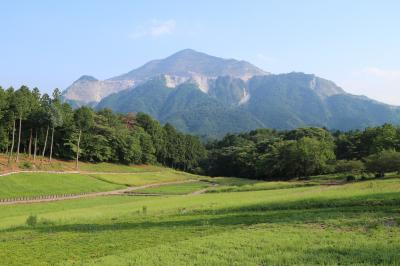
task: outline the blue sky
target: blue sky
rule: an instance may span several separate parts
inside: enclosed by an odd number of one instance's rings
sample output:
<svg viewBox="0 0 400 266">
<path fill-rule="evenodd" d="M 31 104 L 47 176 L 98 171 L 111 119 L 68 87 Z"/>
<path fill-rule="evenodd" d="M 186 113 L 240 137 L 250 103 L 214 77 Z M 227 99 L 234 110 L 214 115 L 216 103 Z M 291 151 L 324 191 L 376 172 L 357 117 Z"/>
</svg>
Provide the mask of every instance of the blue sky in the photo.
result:
<svg viewBox="0 0 400 266">
<path fill-rule="evenodd" d="M 162 58 L 184 48 L 190 48 L 221 57 L 243 59 L 273 73 L 297 71 L 312 73 L 334 81 L 348 92 L 365 95 L 384 102 L 400 105 L 400 1 L 306 1 L 206 1 L 98 1 L 85 0 L 55 1 L 1 0 L 0 5 L 0 84 L 4 87 L 25 85 L 38 87 L 43 91 L 50 91 L 56 87 L 64 89 L 83 74 L 88 74 L 104 80 L 140 66 L 151 59 Z"/>
</svg>

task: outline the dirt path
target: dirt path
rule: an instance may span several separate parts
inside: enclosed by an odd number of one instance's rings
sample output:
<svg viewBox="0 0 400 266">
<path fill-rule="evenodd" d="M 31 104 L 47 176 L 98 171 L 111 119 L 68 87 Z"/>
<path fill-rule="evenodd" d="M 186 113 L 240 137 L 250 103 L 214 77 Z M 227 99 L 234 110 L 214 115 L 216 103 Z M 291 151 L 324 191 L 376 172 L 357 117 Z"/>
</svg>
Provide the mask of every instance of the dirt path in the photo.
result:
<svg viewBox="0 0 400 266">
<path fill-rule="evenodd" d="M 124 193 L 128 193 L 132 191 L 153 187 L 161 186 L 166 185 L 186 183 L 192 182 L 196 182 L 198 180 L 187 180 L 185 181 L 179 181 L 160 183 L 149 184 L 141 186 L 131 187 L 126 188 L 112 191 L 96 192 L 75 195 L 59 196 L 52 197 L 46 198 L 35 198 L 23 200 L 19 200 L 9 201 L 0 202 L 0 205 L 5 205 L 26 204 L 35 203 L 48 202 L 64 200 L 72 199 L 87 198 L 100 196 L 119 195 L 123 195 Z"/>
</svg>

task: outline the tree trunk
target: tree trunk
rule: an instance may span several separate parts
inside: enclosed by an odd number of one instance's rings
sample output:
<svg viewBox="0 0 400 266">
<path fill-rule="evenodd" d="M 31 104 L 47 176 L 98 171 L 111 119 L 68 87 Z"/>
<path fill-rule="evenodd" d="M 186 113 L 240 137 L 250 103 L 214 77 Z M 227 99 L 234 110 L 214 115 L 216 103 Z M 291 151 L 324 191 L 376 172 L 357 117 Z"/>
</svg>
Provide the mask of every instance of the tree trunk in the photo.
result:
<svg viewBox="0 0 400 266">
<path fill-rule="evenodd" d="M 22 123 L 22 115 L 20 115 L 19 120 L 19 128 L 18 141 L 17 150 L 16 161 L 18 164 L 19 160 L 20 144 L 21 140 Z"/>
<path fill-rule="evenodd" d="M 13 125 L 12 136 L 12 140 L 10 152 L 8 160 L 8 164 L 12 163 L 11 162 L 11 160 L 13 153 L 14 148 L 15 136 L 15 120 L 13 120 Z"/>
<path fill-rule="evenodd" d="M 54 125 L 52 128 L 51 142 L 50 151 L 49 161 L 51 162 L 52 160 L 53 144 L 54 134 Z"/>
<path fill-rule="evenodd" d="M 76 161 L 76 170 L 80 169 L 78 167 L 79 159 L 80 147 L 80 143 L 82 130 L 80 130 L 79 133 L 77 145 Z"/>
<path fill-rule="evenodd" d="M 41 162 L 43 162 L 45 154 L 47 143 L 49 128 L 49 126 L 47 126 L 47 128 L 46 133 L 44 146 L 42 154 Z"/>
<path fill-rule="evenodd" d="M 34 154 L 33 158 L 34 162 L 36 161 L 37 147 L 37 129 L 35 130 L 35 134 L 34 149 Z"/>
<path fill-rule="evenodd" d="M 28 148 L 29 158 L 31 158 L 32 148 L 32 139 L 33 135 L 32 137 L 33 131 L 31 127 L 30 131 L 30 135 L 29 144 Z"/>
</svg>

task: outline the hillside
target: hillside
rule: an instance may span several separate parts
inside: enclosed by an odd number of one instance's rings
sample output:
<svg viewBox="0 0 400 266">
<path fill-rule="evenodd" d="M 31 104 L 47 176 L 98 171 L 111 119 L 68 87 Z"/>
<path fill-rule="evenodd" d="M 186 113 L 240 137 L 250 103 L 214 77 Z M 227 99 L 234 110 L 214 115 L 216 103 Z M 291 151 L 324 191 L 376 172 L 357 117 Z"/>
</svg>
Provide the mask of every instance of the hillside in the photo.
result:
<svg viewBox="0 0 400 266">
<path fill-rule="evenodd" d="M 173 88 L 168 88 L 166 78 L 155 78 L 133 89 L 110 95 L 102 100 L 95 108 L 110 108 L 120 113 L 135 112 L 145 112 L 151 115 L 163 123 L 170 123 L 182 131 L 209 137 L 221 137 L 227 133 L 241 132 L 263 127 L 279 129 L 291 129 L 304 126 L 315 126 L 343 130 L 360 129 L 385 123 L 399 124 L 400 109 L 367 98 L 348 94 L 332 82 L 315 76 L 302 73 L 289 73 L 289 74 L 257 76 L 246 81 L 229 77 L 218 77 L 210 86 L 208 93 L 203 93 L 194 83 L 185 83 Z"/>
</svg>

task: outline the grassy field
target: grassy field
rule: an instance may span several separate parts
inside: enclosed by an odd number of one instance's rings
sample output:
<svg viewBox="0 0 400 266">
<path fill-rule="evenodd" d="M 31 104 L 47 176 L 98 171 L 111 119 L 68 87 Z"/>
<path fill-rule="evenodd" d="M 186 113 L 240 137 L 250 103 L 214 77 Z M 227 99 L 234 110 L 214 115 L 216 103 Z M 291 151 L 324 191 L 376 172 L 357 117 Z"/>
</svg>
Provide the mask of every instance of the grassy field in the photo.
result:
<svg viewBox="0 0 400 266">
<path fill-rule="evenodd" d="M 104 163 L 99 163 L 95 164 L 91 163 L 81 163 L 79 169 L 80 171 L 97 172 L 104 172 L 125 173 L 143 173 L 147 172 L 164 171 L 165 169 L 166 168 L 156 166 L 146 165 L 132 166 L 128 165 L 114 164 L 108 163 L 102 162 Z"/>
<path fill-rule="evenodd" d="M 298 182 L 258 182 L 256 183 L 245 184 L 237 185 L 224 185 L 211 188 L 207 191 L 207 193 L 211 193 L 232 192 L 254 191 L 263 190 L 267 190 L 280 189 L 293 188 L 298 187 L 311 186 L 316 185 L 312 183 Z"/>
<path fill-rule="evenodd" d="M 97 174 L 95 173 L 90 176 L 112 183 L 130 186 L 140 186 L 148 184 L 163 183 L 182 181 L 185 181 L 191 179 L 196 179 L 200 177 L 193 175 L 164 168 L 154 172 L 147 172 L 127 174 L 105 174 L 101 173 Z"/>
<path fill-rule="evenodd" d="M 179 184 L 164 185 L 164 186 L 145 188 L 146 189 L 137 190 L 134 192 L 141 193 L 153 194 L 168 195 L 182 195 L 194 192 L 210 187 L 211 183 L 198 181 L 199 182 L 191 182 Z"/>
<path fill-rule="evenodd" d="M 109 191 L 119 189 L 126 186 L 105 182 L 84 174 L 60 174 L 38 173 L 19 173 L 6 176 L 0 176 L 0 199 L 20 197 L 29 197 L 45 195 L 74 194 L 85 192 L 90 192 Z"/>
<path fill-rule="evenodd" d="M 212 180 L 226 186 L 254 188 L 254 191 L 249 191 L 149 197 L 112 196 L 26 205 L 0 206 L 0 264 L 7 265 L 156 265 L 323 265 L 400 265 L 400 178 L 394 178 L 350 183 L 332 186 L 323 185 L 282 187 L 280 183 L 270 183 L 241 180 L 214 178 Z M 38 216 L 38 224 L 32 227 L 25 224 L 27 217 L 32 214 Z M 259 190 L 259 186 L 268 186 L 267 190 Z"/>
</svg>

